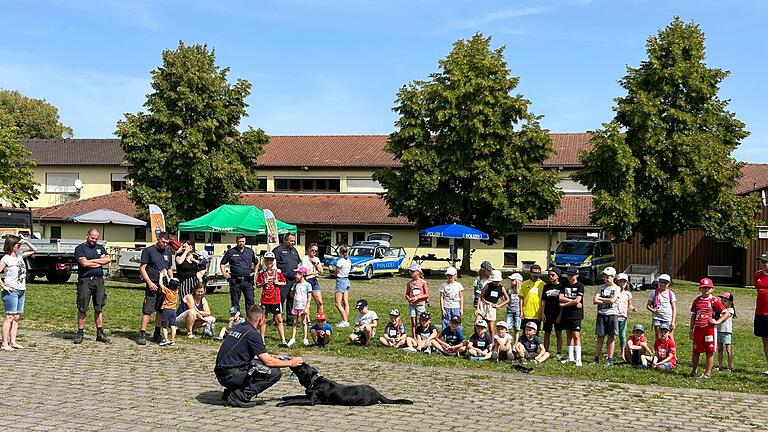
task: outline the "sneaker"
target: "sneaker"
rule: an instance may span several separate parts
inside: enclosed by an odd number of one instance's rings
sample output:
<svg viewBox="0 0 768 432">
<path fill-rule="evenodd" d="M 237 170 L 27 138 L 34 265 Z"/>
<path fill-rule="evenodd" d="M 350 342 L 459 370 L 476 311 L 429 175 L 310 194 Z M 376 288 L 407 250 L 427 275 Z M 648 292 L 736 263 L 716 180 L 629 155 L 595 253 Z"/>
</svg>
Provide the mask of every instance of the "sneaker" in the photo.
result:
<svg viewBox="0 0 768 432">
<path fill-rule="evenodd" d="M 491 355 L 490 359 L 493 361 L 498 361 L 499 356 L 498 353 L 499 352 L 493 352 Z"/>
<path fill-rule="evenodd" d="M 563 359 L 563 357 L 561 353 L 557 353 L 555 357 L 556 360 L 558 361 L 562 361 Z"/>
<path fill-rule="evenodd" d="M 198 336 L 193 333 L 191 333 L 187 335 L 187 338 L 190 339 L 199 339 L 199 336 Z"/>
<path fill-rule="evenodd" d="M 767 370 L 763 372 L 763 376 L 764 375 L 768 376 L 768 370 Z"/>
<path fill-rule="evenodd" d="M 223 337 L 217 335 L 212 338 L 214 340 L 219 341 L 223 340 Z"/>
<path fill-rule="evenodd" d="M 170 341 L 168 345 L 171 346 L 175 346 L 176 344 L 175 340 L 171 340 L 173 341 Z"/>
<path fill-rule="evenodd" d="M 336 327 L 342 328 L 349 327 L 349 323 L 346 321 L 342 321 L 338 323 L 337 322 Z"/>
<path fill-rule="evenodd" d="M 432 352 L 431 348 L 427 348 L 422 351 L 426 354 L 432 354 Z"/>
<path fill-rule="evenodd" d="M 705 373 L 699 376 L 694 378 L 695 380 L 700 381 L 707 380 L 711 378 L 710 375 L 708 375 Z"/>
<path fill-rule="evenodd" d="M 579 359 L 575 361 L 575 366 L 580 367 L 583 365 L 582 361 Z"/>
<path fill-rule="evenodd" d="M 715 371 L 719 372 L 725 369 L 718 366 L 714 366 L 716 367 L 713 367 L 713 371 Z"/>
<path fill-rule="evenodd" d="M 404 347 L 403 350 L 407 352 L 415 352 L 417 351 L 416 348 L 408 346 L 406 347 Z"/>
<path fill-rule="evenodd" d="M 74 337 L 73 343 L 76 344 L 81 344 L 83 341 L 84 336 L 84 332 L 82 331 L 77 331 L 76 335 Z"/>
<path fill-rule="evenodd" d="M 284 341 L 277 345 L 282 348 L 286 348 L 290 346 Z"/>
<path fill-rule="evenodd" d="M 146 333 L 144 332 L 139 332 L 138 337 L 137 335 L 136 341 L 137 345 L 144 346 L 147 344 Z"/>
<path fill-rule="evenodd" d="M 607 368 L 608 368 L 612 367 L 614 363 L 612 359 L 607 359 L 604 367 Z"/>
<path fill-rule="evenodd" d="M 171 344 L 170 340 L 164 339 L 158 344 L 161 346 L 166 346 Z"/>
<path fill-rule="evenodd" d="M 243 399 L 238 398 L 234 392 L 232 392 L 227 396 L 227 401 L 230 406 L 241 408 L 251 408 L 256 406 L 265 404 L 264 400 L 247 401 L 241 400 Z"/>
<path fill-rule="evenodd" d="M 698 376 L 696 371 L 694 370 L 692 370 L 688 375 L 689 378 L 697 378 L 697 376 Z"/>
<path fill-rule="evenodd" d="M 310 344 L 309 340 L 306 338 L 304 338 L 303 341 L 303 345 L 305 346 L 309 346 Z"/>
<path fill-rule="evenodd" d="M 102 333 L 98 334 L 97 333 L 96 341 L 99 342 L 104 343 L 108 343 L 112 340 L 108 337 L 107 337 Z"/>
<path fill-rule="evenodd" d="M 599 357 L 594 357 L 592 364 L 593 365 L 599 365 Z"/>
<path fill-rule="evenodd" d="M 294 338 L 292 338 L 286 343 L 287 347 L 290 347 L 294 345 L 295 343 L 296 342 Z"/>
</svg>

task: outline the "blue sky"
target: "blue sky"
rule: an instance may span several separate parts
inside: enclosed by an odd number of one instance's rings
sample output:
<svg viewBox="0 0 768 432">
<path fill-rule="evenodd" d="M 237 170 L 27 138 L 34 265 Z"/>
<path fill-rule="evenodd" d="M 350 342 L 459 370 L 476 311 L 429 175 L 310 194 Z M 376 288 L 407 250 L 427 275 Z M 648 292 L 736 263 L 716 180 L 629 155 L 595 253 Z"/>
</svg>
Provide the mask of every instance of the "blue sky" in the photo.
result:
<svg viewBox="0 0 768 432">
<path fill-rule="evenodd" d="M 513 75 L 521 77 L 518 90 L 532 101 L 532 112 L 543 116 L 542 125 L 554 132 L 577 132 L 595 129 L 612 118 L 613 98 L 624 94 L 616 81 L 626 73 L 626 65 L 637 66 L 645 57 L 645 40 L 677 15 L 700 24 L 707 36 L 707 65 L 732 71 L 722 86 L 720 96 L 731 101 L 730 108 L 752 133 L 734 155 L 740 160 L 768 163 L 768 88 L 766 84 L 768 1 L 678 1 L 560 0 L 556 1 L 344 0 L 329 1 L 311 0 L 215 1 L 51 0 L 47 1 L 5 0 L 0 15 L 0 87 L 50 101 L 60 109 L 63 122 L 73 127 L 76 137 L 110 138 L 122 113 L 139 111 L 149 89 L 149 71 L 160 65 L 162 49 L 175 48 L 181 38 L 185 43 L 205 43 L 216 49 L 217 64 L 231 68 L 230 79 L 245 78 L 253 84 L 245 126 L 262 127 L 268 134 L 390 134 L 396 117 L 391 110 L 399 86 L 437 71 L 437 61 L 450 52 L 452 42 L 480 31 L 493 37 L 493 47 L 506 45 L 506 58 Z"/>
</svg>

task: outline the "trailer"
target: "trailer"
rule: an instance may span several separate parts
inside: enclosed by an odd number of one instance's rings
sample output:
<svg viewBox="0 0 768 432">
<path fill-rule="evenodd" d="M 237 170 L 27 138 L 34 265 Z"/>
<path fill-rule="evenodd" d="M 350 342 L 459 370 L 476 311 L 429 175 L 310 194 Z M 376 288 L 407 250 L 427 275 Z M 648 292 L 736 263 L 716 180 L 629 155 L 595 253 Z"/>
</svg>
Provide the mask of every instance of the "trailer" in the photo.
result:
<svg viewBox="0 0 768 432">
<path fill-rule="evenodd" d="M 116 258 L 117 266 L 120 276 L 125 279 L 141 279 L 139 272 L 140 262 L 142 249 L 119 249 L 116 254 Z M 203 277 L 203 282 L 206 288 L 206 293 L 212 294 L 215 290 L 229 285 L 220 269 L 220 262 L 224 256 L 209 256 L 208 261 L 209 262 L 206 273 Z M 175 269 L 176 264 L 174 259 L 172 266 Z M 224 268 L 228 268 L 227 264 Z"/>
<path fill-rule="evenodd" d="M 638 291 L 655 287 L 659 270 L 659 266 L 655 265 L 641 264 L 630 264 L 624 272 L 628 275 L 628 282 L 634 291 Z"/>
</svg>

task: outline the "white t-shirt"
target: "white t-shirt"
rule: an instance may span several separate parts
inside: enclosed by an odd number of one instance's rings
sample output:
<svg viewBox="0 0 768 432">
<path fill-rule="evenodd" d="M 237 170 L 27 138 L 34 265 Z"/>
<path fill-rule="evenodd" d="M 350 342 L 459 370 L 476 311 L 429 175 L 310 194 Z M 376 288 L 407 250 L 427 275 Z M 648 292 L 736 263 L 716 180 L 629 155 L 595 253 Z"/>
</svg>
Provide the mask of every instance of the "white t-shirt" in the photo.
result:
<svg viewBox="0 0 768 432">
<path fill-rule="evenodd" d="M 656 305 L 659 309 L 658 312 L 653 314 L 653 318 L 671 323 L 672 319 L 672 309 L 671 302 L 676 302 L 676 295 L 669 289 L 663 291 L 656 289 L 651 291 L 650 290 L 649 300 L 652 305 Z"/>
<path fill-rule="evenodd" d="M 317 271 L 316 266 L 312 264 L 320 262 L 319 258 L 315 257 L 314 259 L 310 258 L 307 254 L 302 258 L 300 266 L 305 268 L 309 271 L 315 272 Z M 316 278 L 316 274 L 311 275 L 306 275 L 306 279 Z"/>
<path fill-rule="evenodd" d="M 608 285 L 603 284 L 597 287 L 596 296 L 603 299 L 607 299 L 618 296 L 622 289 L 616 284 Z M 601 304 L 597 305 L 597 312 L 601 315 L 618 315 L 619 311 L 618 298 L 617 301 L 611 304 Z"/>
<path fill-rule="evenodd" d="M 5 271 L 4 284 L 17 290 L 26 290 L 26 267 L 23 256 L 22 257 L 21 252 L 18 256 L 14 257 L 9 254 L 7 254 L 2 257 L 2 261 L 6 266 Z"/>
<path fill-rule="evenodd" d="M 444 299 L 443 304 L 445 308 L 457 309 L 460 308 L 460 297 L 464 288 L 462 284 L 458 281 L 454 281 L 449 284 L 445 282 L 439 287 L 439 292 L 444 294 Z"/>
<path fill-rule="evenodd" d="M 308 294 L 311 289 L 311 285 L 305 281 L 295 284 L 293 290 L 294 290 L 294 294 L 293 309 L 300 310 L 304 310 L 307 308 L 308 300 Z"/>
<path fill-rule="evenodd" d="M 337 270 L 336 271 L 336 276 L 344 278 L 349 277 L 351 269 L 351 262 L 349 258 L 339 257 L 336 263 Z"/>
<path fill-rule="evenodd" d="M 732 307 L 724 309 L 732 315 L 726 320 L 718 325 L 717 331 L 721 333 L 727 333 L 729 334 L 733 332 L 733 315 L 735 311 Z"/>
<path fill-rule="evenodd" d="M 369 311 L 365 314 L 359 314 L 355 319 L 355 325 L 369 325 L 374 321 L 379 319 L 375 311 Z"/>
<path fill-rule="evenodd" d="M 507 332 L 503 338 L 498 335 L 498 334 L 494 335 L 494 340 L 497 344 L 501 346 L 505 346 L 507 343 L 512 341 L 512 337 L 513 336 L 508 333 Z"/>
</svg>

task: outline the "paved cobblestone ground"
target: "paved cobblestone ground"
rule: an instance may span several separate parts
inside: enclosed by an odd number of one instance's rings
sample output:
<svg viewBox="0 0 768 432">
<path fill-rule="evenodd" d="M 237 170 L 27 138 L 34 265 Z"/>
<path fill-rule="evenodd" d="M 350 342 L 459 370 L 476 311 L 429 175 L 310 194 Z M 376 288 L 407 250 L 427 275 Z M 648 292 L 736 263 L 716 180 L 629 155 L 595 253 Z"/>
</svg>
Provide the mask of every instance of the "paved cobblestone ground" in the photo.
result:
<svg viewBox="0 0 768 432">
<path fill-rule="evenodd" d="M 0 368 L 3 378 L 0 384 L 0 430 L 205 430 L 281 430 L 285 428 L 330 431 L 424 430 L 491 431 L 530 430 L 698 430 L 717 431 L 768 430 L 768 396 L 568 380 L 520 374 L 453 370 L 374 362 L 358 364 L 357 360 L 308 355 L 305 359 L 319 369 L 324 376 L 343 382 L 372 384 L 390 398 L 414 398 L 415 406 L 382 405 L 356 408 L 327 406 L 276 408 L 280 396 L 303 393 L 300 384 L 283 379 L 262 395 L 267 405 L 249 409 L 237 409 L 224 406 L 212 370 L 216 352 L 213 346 L 185 344 L 165 350 L 153 344 L 141 349 L 129 340 L 117 338 L 107 347 L 91 339 L 76 347 L 66 335 L 26 332 L 27 349 L 11 353 L 0 352 Z M 522 390 L 526 396 L 512 398 Z M 705 411 L 702 406 L 714 407 Z"/>
</svg>

